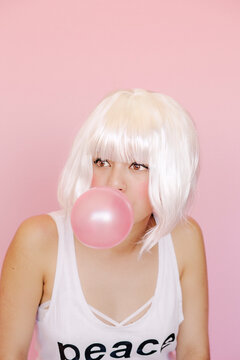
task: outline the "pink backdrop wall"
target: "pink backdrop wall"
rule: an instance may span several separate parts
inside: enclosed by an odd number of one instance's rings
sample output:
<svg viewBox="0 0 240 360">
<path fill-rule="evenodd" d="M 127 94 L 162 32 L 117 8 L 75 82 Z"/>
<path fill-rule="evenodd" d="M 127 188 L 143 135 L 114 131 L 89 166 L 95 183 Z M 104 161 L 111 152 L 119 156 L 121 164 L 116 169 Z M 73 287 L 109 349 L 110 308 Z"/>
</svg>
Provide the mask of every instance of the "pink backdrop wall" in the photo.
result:
<svg viewBox="0 0 240 360">
<path fill-rule="evenodd" d="M 239 276 L 239 225 L 240 175 L 239 154 L 240 108 L 239 104 L 240 82 L 239 66 L 240 62 L 240 3 L 236 0 L 167 1 L 153 0 L 92 0 L 84 1 L 74 0 L 66 1 L 60 0 L 24 1 L 2 0 L 0 6 L 0 109 L 1 217 L 1 261 L 17 227 L 23 219 L 32 215 L 47 212 L 57 208 L 56 191 L 58 176 L 67 156 L 72 140 L 79 126 L 99 100 L 108 92 L 118 88 L 141 87 L 169 94 L 185 106 L 194 117 L 199 132 L 201 144 L 201 171 L 193 215 L 201 225 L 204 232 L 208 264 L 210 301 L 210 341 L 213 360 L 236 360 L 240 358 L 238 340 L 240 315 L 239 308 L 240 285 Z M 32 351 L 29 359 L 35 358 Z"/>
</svg>

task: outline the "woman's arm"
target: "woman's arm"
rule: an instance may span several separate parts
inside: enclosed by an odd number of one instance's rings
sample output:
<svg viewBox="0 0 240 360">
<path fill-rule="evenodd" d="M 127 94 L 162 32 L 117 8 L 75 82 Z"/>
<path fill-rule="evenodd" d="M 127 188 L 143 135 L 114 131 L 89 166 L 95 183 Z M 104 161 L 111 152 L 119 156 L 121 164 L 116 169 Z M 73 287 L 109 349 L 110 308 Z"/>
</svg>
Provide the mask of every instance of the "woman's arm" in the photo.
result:
<svg viewBox="0 0 240 360">
<path fill-rule="evenodd" d="M 183 300 L 183 304 L 184 320 L 180 326 L 179 330 L 177 350 L 177 360 L 210 360 L 208 334 L 208 296 L 207 275 L 204 245 L 201 229 L 193 219 L 190 219 L 188 224 L 183 225 L 174 232 L 175 236 L 174 244 L 178 256 L 179 264 L 181 268 L 181 284 Z"/>
<path fill-rule="evenodd" d="M 37 309 L 42 296 L 44 270 L 43 272 L 44 256 L 44 245 L 47 241 L 43 241 L 46 237 L 45 230 L 42 225 L 44 216 L 39 216 L 28 219 L 19 227 L 7 252 L 2 271 L 0 286 L 0 360 L 26 360 L 31 339 L 35 323 Z"/>
</svg>

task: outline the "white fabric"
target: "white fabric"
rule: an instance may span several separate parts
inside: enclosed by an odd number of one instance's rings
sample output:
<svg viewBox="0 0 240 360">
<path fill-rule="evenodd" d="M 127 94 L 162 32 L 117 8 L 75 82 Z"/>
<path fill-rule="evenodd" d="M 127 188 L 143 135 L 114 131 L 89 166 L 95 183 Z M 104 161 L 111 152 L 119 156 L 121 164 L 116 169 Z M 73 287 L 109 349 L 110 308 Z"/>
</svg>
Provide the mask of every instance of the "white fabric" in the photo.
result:
<svg viewBox="0 0 240 360">
<path fill-rule="evenodd" d="M 73 234 L 69 218 L 65 218 L 62 210 L 48 214 L 56 221 L 59 236 L 58 247 L 58 253 L 55 279 L 51 301 L 43 304 L 39 307 L 37 317 L 37 333 L 39 353 L 38 360 L 50 360 L 109 359 L 120 358 L 160 360 L 169 359 L 168 354 L 175 349 L 178 330 L 179 325 L 183 319 L 181 290 L 177 265 L 172 239 L 170 234 L 160 239 L 158 244 L 159 250 L 159 261 L 158 278 L 154 296 L 132 315 L 120 323 L 116 322 L 87 304 L 83 294 L 78 274 Z M 149 306 L 145 314 L 139 319 L 129 324 L 129 320 L 135 316 Z M 95 316 L 94 313 L 108 320 L 113 325 L 108 325 Z"/>
<path fill-rule="evenodd" d="M 93 307 L 89 305 L 89 306 L 93 313 L 97 314 L 97 315 L 103 319 L 104 319 L 110 323 L 115 326 L 123 326 L 126 324 L 132 319 L 142 312 L 152 303 L 153 297 L 149 300 L 142 306 L 129 316 L 127 318 L 120 322 L 118 322 L 112 319 L 98 310 Z"/>
</svg>

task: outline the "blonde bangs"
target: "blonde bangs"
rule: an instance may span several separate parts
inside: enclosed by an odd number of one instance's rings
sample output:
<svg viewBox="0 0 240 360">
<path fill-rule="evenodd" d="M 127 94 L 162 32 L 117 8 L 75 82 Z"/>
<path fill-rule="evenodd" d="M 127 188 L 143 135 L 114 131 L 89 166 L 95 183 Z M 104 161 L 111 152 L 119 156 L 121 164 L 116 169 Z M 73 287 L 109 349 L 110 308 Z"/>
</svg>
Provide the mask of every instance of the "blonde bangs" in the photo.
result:
<svg viewBox="0 0 240 360">
<path fill-rule="evenodd" d="M 91 135 L 88 145 L 88 151 L 94 158 L 99 157 L 116 161 L 125 162 L 129 163 L 135 161 L 139 163 L 144 163 L 149 164 L 149 155 L 151 154 L 154 134 L 155 130 L 159 127 L 159 111 L 153 104 L 152 99 L 143 98 L 137 94 L 133 96 L 128 94 L 123 93 L 114 103 L 111 107 L 98 122 Z"/>
</svg>

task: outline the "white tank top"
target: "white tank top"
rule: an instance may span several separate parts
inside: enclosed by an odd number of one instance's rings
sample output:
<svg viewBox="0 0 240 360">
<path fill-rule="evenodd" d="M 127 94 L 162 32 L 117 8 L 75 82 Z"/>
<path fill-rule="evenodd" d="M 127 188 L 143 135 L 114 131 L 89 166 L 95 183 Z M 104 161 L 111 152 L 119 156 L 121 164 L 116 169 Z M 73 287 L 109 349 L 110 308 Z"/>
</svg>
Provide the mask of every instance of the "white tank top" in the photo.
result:
<svg viewBox="0 0 240 360">
<path fill-rule="evenodd" d="M 57 262 L 55 278 L 51 301 L 40 306 L 37 315 L 37 332 L 39 360 L 80 360 L 88 359 L 102 360 L 121 358 L 159 360 L 169 359 L 169 355 L 176 347 L 176 341 L 179 325 L 183 319 L 181 290 L 177 265 L 172 239 L 170 234 L 160 239 L 158 243 L 159 253 L 159 259 L 158 278 L 154 296 L 144 306 L 122 322 L 118 323 L 88 305 L 82 291 L 78 273 L 73 235 L 70 220 L 65 217 L 62 211 L 57 211 L 49 214 L 56 222 L 59 237 Z M 147 306 L 149 307 L 143 316 L 134 322 L 129 323 L 129 319 L 133 318 Z M 99 319 L 94 313 L 107 320 L 111 325 L 107 324 Z"/>
</svg>

